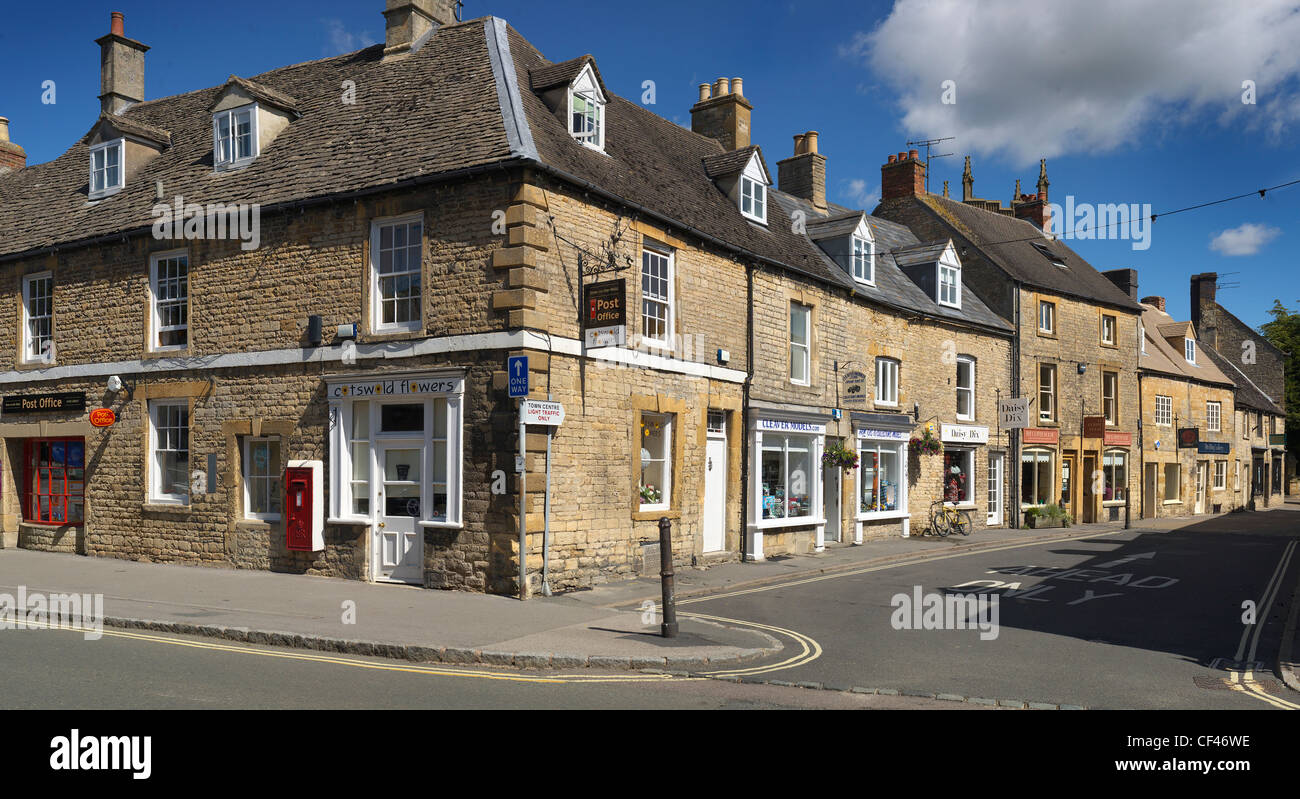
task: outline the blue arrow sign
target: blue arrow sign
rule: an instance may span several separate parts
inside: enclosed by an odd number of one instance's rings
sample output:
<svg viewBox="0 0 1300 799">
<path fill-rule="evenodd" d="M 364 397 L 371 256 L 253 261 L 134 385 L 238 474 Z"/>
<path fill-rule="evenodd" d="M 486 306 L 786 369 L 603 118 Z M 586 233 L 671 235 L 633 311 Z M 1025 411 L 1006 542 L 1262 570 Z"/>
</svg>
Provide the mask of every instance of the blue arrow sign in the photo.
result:
<svg viewBox="0 0 1300 799">
<path fill-rule="evenodd" d="M 509 397 L 514 398 L 526 397 L 529 392 L 529 369 L 528 356 L 509 356 L 507 364 L 509 387 Z"/>
</svg>

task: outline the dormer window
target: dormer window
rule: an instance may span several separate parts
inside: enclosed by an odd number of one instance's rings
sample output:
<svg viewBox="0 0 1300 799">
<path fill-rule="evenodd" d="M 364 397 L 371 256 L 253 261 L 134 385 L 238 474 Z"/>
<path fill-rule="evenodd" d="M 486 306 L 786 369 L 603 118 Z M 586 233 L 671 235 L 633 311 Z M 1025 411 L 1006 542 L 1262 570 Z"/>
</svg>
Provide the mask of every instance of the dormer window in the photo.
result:
<svg viewBox="0 0 1300 799">
<path fill-rule="evenodd" d="M 605 111 L 606 99 L 590 65 L 588 63 L 570 85 L 568 94 L 570 134 L 583 145 L 602 152 L 604 145 Z"/>
<path fill-rule="evenodd" d="M 251 162 L 258 154 L 257 124 L 258 120 L 258 107 L 255 103 L 250 105 L 216 113 L 214 117 L 214 163 L 217 169 L 230 169 L 244 166 Z"/>
<path fill-rule="evenodd" d="M 766 225 L 766 185 L 746 175 L 741 176 L 741 213 L 748 218 Z"/>
<path fill-rule="evenodd" d="M 124 138 L 119 138 L 90 148 L 90 157 L 89 195 L 92 200 L 111 195 L 124 187 Z"/>
<path fill-rule="evenodd" d="M 1194 339 L 1188 338 L 1184 339 L 1185 356 L 1187 363 L 1196 364 L 1196 345 Z"/>
<path fill-rule="evenodd" d="M 852 270 L 855 280 L 869 284 L 874 282 L 874 246 L 872 242 L 858 236 L 852 236 Z"/>
<path fill-rule="evenodd" d="M 950 246 L 937 263 L 937 292 L 936 301 L 941 305 L 960 309 L 961 305 L 961 271 L 960 264 L 955 262 L 956 258 Z"/>
</svg>

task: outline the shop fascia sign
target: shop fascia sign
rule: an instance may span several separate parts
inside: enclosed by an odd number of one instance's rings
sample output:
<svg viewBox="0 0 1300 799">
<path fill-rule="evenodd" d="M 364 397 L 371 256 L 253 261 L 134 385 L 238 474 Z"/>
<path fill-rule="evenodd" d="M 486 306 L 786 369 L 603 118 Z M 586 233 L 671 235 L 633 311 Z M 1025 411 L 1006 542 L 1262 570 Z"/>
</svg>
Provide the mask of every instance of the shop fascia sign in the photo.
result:
<svg viewBox="0 0 1300 799">
<path fill-rule="evenodd" d="M 903 441 L 907 441 L 909 436 L 907 431 L 902 429 L 884 429 L 860 427 L 856 431 L 856 438 L 861 439 Z"/>
<path fill-rule="evenodd" d="M 983 444 L 988 442 L 988 428 L 984 426 L 941 424 L 941 441 L 947 443 L 970 443 Z"/>
<path fill-rule="evenodd" d="M 435 395 L 455 394 L 463 392 L 463 378 L 416 378 L 346 382 L 329 385 L 329 394 L 332 399 L 350 398 L 355 399 L 366 399 L 374 397 Z"/>
<path fill-rule="evenodd" d="M 788 432 L 814 434 L 823 434 L 826 426 L 821 423 L 803 422 L 774 419 L 757 419 L 756 430 L 771 432 Z"/>
</svg>

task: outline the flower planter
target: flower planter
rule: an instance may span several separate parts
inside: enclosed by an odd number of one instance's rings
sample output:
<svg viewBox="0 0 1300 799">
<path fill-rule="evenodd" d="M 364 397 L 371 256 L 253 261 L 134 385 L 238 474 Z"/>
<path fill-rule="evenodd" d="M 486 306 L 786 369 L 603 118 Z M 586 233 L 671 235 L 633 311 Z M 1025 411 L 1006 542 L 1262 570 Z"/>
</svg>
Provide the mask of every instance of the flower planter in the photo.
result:
<svg viewBox="0 0 1300 799">
<path fill-rule="evenodd" d="M 1030 516 L 1026 518 L 1027 527 L 1034 529 L 1057 528 L 1062 528 L 1066 526 L 1064 518 L 1055 518 L 1039 516 Z"/>
</svg>

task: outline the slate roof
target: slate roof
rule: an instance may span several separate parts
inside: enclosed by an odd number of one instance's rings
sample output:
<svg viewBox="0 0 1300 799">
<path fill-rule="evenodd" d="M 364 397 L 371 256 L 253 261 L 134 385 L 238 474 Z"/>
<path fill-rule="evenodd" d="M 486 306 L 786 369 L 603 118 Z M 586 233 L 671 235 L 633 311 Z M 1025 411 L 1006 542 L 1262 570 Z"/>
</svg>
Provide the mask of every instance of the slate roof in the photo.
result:
<svg viewBox="0 0 1300 799">
<path fill-rule="evenodd" d="M 1230 376 L 1236 387 L 1234 394 L 1234 406 L 1245 407 L 1275 415 L 1284 416 L 1285 412 L 1278 406 L 1230 360 L 1208 346 L 1201 346 L 1198 342 L 1198 352 L 1208 355 L 1213 363 L 1224 373 Z"/>
<path fill-rule="evenodd" d="M 708 156 L 703 159 L 706 174 L 713 179 L 738 173 L 745 169 L 753 155 L 757 153 L 761 164 L 765 172 L 770 176 L 766 163 L 762 157 L 760 148 L 755 144 L 735 150 Z"/>
<path fill-rule="evenodd" d="M 1190 328 L 1190 322 L 1175 322 L 1170 315 L 1150 305 L 1144 304 L 1141 318 L 1146 344 L 1145 353 L 1139 351 L 1138 368 L 1167 375 L 1235 387 L 1235 381 L 1227 375 L 1212 360 L 1201 358 L 1205 351 L 1198 346 L 1197 363 L 1192 365 L 1186 361 L 1185 353 L 1174 347 L 1164 335 L 1167 328 L 1181 335 Z"/>
<path fill-rule="evenodd" d="M 1143 308 L 1076 253 L 1059 240 L 1053 240 L 1028 221 L 984 210 L 933 194 L 897 201 L 917 203 L 958 231 L 1012 278 L 1034 287 L 1107 305 L 1132 312 L 1140 312 Z M 1034 243 L 1042 244 L 1066 263 L 1065 268 L 1055 265 L 1034 247 Z"/>
<path fill-rule="evenodd" d="M 155 142 L 164 146 L 171 146 L 171 135 L 169 131 L 118 115 L 109 114 L 105 112 L 100 115 L 99 119 L 83 139 L 88 140 L 99 126 L 106 122 L 110 124 L 120 132 Z"/>
<path fill-rule="evenodd" d="M 806 200 L 772 189 L 769 194 L 788 214 L 800 209 L 806 216 L 810 236 L 816 225 L 824 223 L 842 226 L 846 235 L 856 229 L 858 220 L 865 217 L 876 245 L 874 287 L 852 280 L 848 264 L 840 265 L 813 245 L 828 265 L 846 278 L 856 296 L 879 305 L 960 322 L 973 323 L 1005 333 L 1012 333 L 1012 327 L 984 305 L 971 290 L 962 290 L 962 308 L 958 309 L 940 305 L 903 272 L 895 258 L 895 251 L 913 251 L 937 247 L 935 261 L 947 242 L 922 244 L 907 227 L 881 218 L 867 215 L 865 211 L 852 211 L 841 206 L 831 205 L 825 215 Z"/>
<path fill-rule="evenodd" d="M 187 202 L 261 203 L 265 212 L 269 206 L 395 184 L 410 179 L 507 160 L 514 156 L 504 127 L 483 19 L 441 27 L 425 46 L 407 58 L 382 63 L 383 44 L 340 56 L 284 67 L 253 77 L 253 82 L 298 100 L 302 116 L 283 130 L 250 166 L 237 171 L 213 172 L 211 105 L 221 91 L 221 86 L 138 103 L 120 114 L 125 120 L 171 131 L 172 147 L 142 166 L 121 192 L 98 202 L 87 203 L 88 145 L 83 139 L 52 161 L 7 173 L 0 181 L 0 257 L 151 226 L 156 180 L 162 180 L 166 198 L 181 194 Z M 355 105 L 339 102 L 343 79 L 356 81 Z"/>
<path fill-rule="evenodd" d="M 595 77 L 602 91 L 608 97 L 608 93 L 593 56 L 588 54 L 556 64 L 539 68 L 531 71 L 529 85 L 533 91 L 542 91 L 560 85 L 566 85 L 572 82 L 581 72 L 587 63 L 591 63 Z"/>
</svg>

